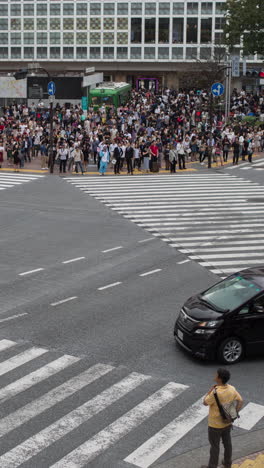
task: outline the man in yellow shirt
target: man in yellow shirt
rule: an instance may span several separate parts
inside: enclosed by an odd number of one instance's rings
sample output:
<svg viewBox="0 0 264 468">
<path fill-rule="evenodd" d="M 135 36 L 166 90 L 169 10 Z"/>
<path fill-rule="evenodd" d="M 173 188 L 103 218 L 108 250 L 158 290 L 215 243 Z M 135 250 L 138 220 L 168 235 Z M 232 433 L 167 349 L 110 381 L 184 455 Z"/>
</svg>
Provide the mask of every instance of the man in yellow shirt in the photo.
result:
<svg viewBox="0 0 264 468">
<path fill-rule="evenodd" d="M 219 458 L 220 442 L 221 438 L 224 446 L 224 455 L 223 466 L 226 468 L 231 468 L 232 462 L 232 450 L 231 433 L 232 423 L 224 421 L 220 413 L 214 394 L 215 388 L 221 405 L 235 401 L 236 403 L 236 409 L 238 413 L 242 407 L 243 403 L 242 397 L 233 386 L 228 384 L 230 377 L 230 373 L 227 369 L 219 368 L 216 373 L 215 380 L 216 384 L 209 390 L 205 396 L 203 403 L 205 406 L 209 406 L 208 429 L 208 437 L 211 448 L 210 449 L 210 456 L 208 466 L 203 465 L 201 468 L 217 468 Z"/>
</svg>

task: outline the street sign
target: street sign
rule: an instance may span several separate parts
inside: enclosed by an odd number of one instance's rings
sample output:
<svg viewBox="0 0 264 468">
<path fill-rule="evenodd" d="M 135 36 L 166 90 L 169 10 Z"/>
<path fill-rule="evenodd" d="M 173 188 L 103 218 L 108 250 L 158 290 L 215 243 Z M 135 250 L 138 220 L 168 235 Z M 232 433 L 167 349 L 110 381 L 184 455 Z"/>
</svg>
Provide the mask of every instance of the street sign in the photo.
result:
<svg viewBox="0 0 264 468">
<path fill-rule="evenodd" d="M 82 110 L 88 110 L 88 98 L 85 96 L 83 96 L 82 99 Z"/>
<path fill-rule="evenodd" d="M 214 83 L 211 88 L 211 90 L 212 94 L 216 97 L 220 96 L 224 94 L 224 85 L 221 83 Z"/>
<path fill-rule="evenodd" d="M 48 94 L 51 96 L 55 95 L 56 89 L 55 83 L 52 81 L 51 80 L 48 84 L 47 91 L 48 89 Z"/>
<path fill-rule="evenodd" d="M 238 55 L 234 55 L 231 60 L 232 62 L 232 77 L 240 77 L 240 56 Z"/>
</svg>

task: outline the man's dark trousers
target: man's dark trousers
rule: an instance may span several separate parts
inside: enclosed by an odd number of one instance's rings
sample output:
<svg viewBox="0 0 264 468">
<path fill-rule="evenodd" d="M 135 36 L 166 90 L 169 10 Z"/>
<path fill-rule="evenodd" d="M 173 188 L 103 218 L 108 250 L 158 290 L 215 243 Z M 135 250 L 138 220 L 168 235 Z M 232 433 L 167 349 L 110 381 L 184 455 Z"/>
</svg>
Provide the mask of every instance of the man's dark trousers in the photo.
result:
<svg viewBox="0 0 264 468">
<path fill-rule="evenodd" d="M 224 447 L 224 464 L 225 468 L 231 468 L 232 462 L 232 449 L 231 434 L 231 430 L 232 426 L 230 425 L 221 429 L 216 428 L 208 427 L 208 437 L 211 448 L 210 449 L 210 457 L 208 465 L 208 468 L 217 468 L 218 464 L 219 456 L 220 444 L 220 440 L 222 440 Z"/>
</svg>

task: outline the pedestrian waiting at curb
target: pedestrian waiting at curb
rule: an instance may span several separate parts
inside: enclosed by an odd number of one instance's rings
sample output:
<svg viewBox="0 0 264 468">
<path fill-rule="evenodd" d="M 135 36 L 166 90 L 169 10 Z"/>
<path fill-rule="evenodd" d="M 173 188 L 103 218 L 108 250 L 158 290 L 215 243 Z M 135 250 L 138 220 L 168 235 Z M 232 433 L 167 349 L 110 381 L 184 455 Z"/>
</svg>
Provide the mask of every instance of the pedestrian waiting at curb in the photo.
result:
<svg viewBox="0 0 264 468">
<path fill-rule="evenodd" d="M 233 386 L 227 383 L 230 378 L 230 372 L 224 368 L 218 368 L 215 378 L 216 384 L 211 387 L 204 398 L 203 403 L 205 406 L 209 406 L 208 427 L 208 437 L 210 445 L 210 456 L 208 465 L 202 465 L 202 468 L 217 468 L 218 466 L 220 446 L 220 440 L 222 440 L 224 447 L 224 458 L 221 464 L 226 468 L 231 468 L 232 462 L 232 450 L 231 431 L 233 421 L 239 416 L 239 412 L 244 404 L 241 396 Z"/>
</svg>

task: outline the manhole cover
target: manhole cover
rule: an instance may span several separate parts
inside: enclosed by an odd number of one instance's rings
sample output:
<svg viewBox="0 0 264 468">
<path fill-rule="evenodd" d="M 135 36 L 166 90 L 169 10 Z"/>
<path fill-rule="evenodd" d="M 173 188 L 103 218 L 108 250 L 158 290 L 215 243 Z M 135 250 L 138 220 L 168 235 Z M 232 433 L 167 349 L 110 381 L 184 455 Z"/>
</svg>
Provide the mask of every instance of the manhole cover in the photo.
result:
<svg viewBox="0 0 264 468">
<path fill-rule="evenodd" d="M 260 203 L 264 203 L 264 198 L 251 198 L 246 200 L 248 201 L 246 202 Z"/>
</svg>

